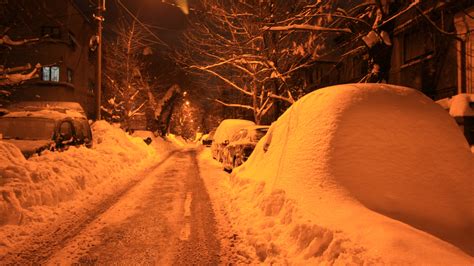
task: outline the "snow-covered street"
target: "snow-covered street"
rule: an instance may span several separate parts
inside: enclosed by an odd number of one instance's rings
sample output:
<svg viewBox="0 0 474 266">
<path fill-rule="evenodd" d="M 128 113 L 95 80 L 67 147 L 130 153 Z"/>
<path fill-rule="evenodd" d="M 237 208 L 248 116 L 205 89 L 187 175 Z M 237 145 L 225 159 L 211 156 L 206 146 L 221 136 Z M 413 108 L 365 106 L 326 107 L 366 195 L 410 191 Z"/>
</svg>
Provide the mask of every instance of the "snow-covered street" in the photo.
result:
<svg viewBox="0 0 474 266">
<path fill-rule="evenodd" d="M 474 1 L 426 1 L 416 0 L 382 1 L 292 0 L 288 1 L 94 0 L 0 0 L 0 255 L 0 266 L 10 265 L 474 265 L 474 34 Z"/>
<path fill-rule="evenodd" d="M 313 202 L 309 209 L 288 193 L 293 189 L 303 195 L 306 188 L 298 183 L 279 189 L 272 189 L 277 183 L 270 179 L 241 175 L 248 169 L 258 169 L 247 163 L 230 174 L 224 172 L 221 164 L 212 159 L 211 149 L 194 143 L 186 143 L 181 137 L 170 135 L 166 140 L 156 137 L 148 147 L 139 133 L 135 138 L 103 121 L 92 126 L 97 140 L 93 149 L 75 148 L 59 153 L 48 153 L 25 161 L 14 147 L 5 145 L 0 149 L 4 164 L 0 168 L 3 178 L 1 203 L 2 221 L 0 228 L 0 264 L 27 264 L 36 263 L 50 265 L 91 264 L 153 264 L 157 265 L 190 264 L 211 265 L 275 263 L 280 264 L 363 263 L 451 263 L 464 265 L 472 262 L 472 257 L 453 245 L 408 224 L 373 211 L 347 198 L 343 200 L 329 197 Z"/>
<path fill-rule="evenodd" d="M 215 264 L 229 262 L 231 258 L 228 251 L 229 247 L 221 247 L 214 213 L 198 167 L 195 149 L 172 151 L 167 157 L 140 172 L 140 176 L 115 193 L 96 203 L 76 209 L 41 227 L 39 231 L 33 232 L 22 240 L 23 244 L 11 249 L 1 257 L 2 264 L 28 264 L 32 262 L 53 265 L 59 264 L 84 263 L 112 264 L 119 261 L 125 264 L 195 264 Z"/>
</svg>

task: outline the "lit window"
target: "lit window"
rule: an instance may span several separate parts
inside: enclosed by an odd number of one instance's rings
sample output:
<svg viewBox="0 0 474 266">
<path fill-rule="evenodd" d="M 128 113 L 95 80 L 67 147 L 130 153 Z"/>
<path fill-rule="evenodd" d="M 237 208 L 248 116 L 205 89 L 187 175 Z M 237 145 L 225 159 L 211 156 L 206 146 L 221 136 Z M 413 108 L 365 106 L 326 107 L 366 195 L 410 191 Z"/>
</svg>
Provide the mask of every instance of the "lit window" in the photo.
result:
<svg viewBox="0 0 474 266">
<path fill-rule="evenodd" d="M 50 81 L 59 82 L 59 75 L 60 70 L 59 66 L 55 66 L 49 67 L 50 66 L 46 66 L 42 68 L 42 80 L 46 81 Z"/>
<path fill-rule="evenodd" d="M 52 68 L 48 67 L 43 67 L 42 70 L 42 80 L 49 81 L 50 79 L 50 69 Z"/>
<path fill-rule="evenodd" d="M 59 67 L 55 66 L 51 67 L 51 81 L 59 82 Z"/>
</svg>

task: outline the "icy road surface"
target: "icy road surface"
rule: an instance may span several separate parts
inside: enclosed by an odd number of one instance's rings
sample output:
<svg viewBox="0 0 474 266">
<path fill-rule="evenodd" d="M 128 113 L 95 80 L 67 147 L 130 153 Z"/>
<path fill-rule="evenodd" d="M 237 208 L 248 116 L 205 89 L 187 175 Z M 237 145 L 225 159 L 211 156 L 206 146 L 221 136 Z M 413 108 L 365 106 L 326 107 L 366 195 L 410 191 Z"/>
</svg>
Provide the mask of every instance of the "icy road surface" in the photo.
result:
<svg viewBox="0 0 474 266">
<path fill-rule="evenodd" d="M 169 156 L 144 172 L 142 178 L 131 183 L 113 196 L 109 197 L 90 209 L 80 210 L 73 215 L 63 217 L 53 224 L 35 234 L 28 245 L 7 254 L 0 261 L 4 264 L 27 264 L 34 263 L 50 265 L 60 265 L 76 263 L 85 264 L 111 264 L 119 262 L 124 265 L 141 264 L 158 264 L 162 265 L 179 264 L 197 264 L 214 265 L 230 262 L 228 247 L 222 247 L 217 230 L 217 224 L 208 193 L 203 182 L 196 157 L 198 151 L 190 149 L 171 152 Z"/>
</svg>

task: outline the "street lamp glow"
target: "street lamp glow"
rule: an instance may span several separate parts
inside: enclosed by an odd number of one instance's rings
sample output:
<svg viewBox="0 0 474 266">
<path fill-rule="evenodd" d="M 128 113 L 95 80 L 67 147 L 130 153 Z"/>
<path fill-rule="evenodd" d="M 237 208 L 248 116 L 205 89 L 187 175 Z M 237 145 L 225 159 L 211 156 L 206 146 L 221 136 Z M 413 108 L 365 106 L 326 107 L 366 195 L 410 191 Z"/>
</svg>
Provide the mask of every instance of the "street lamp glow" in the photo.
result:
<svg viewBox="0 0 474 266">
<path fill-rule="evenodd" d="M 189 103 L 191 102 L 187 101 L 184 103 L 189 106 L 191 104 Z"/>
</svg>

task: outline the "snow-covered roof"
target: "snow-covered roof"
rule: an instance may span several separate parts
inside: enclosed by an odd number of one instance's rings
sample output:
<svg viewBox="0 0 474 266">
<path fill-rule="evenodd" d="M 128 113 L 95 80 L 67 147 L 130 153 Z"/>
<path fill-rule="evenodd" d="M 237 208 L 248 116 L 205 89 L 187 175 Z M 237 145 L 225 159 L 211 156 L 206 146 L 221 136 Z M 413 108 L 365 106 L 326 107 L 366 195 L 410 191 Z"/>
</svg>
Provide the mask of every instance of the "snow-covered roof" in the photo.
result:
<svg viewBox="0 0 474 266">
<path fill-rule="evenodd" d="M 466 235 L 474 223 L 474 170 L 474 158 L 464 137 L 452 118 L 431 100 L 418 91 L 402 87 L 384 84 L 347 84 L 320 89 L 303 97 L 291 106 L 271 127 L 265 137 L 261 139 L 247 162 L 233 171 L 239 179 L 249 180 L 236 182 L 246 185 L 239 190 L 239 197 L 243 197 L 244 189 L 249 191 L 248 200 L 255 201 L 254 205 L 276 217 L 273 227 L 266 231 L 274 243 L 285 243 L 292 245 L 303 261 L 316 257 L 318 263 L 333 262 L 329 255 L 341 241 L 351 246 L 345 239 L 356 242 L 363 247 L 365 256 L 382 258 L 389 264 L 432 262 L 442 263 L 467 262 L 469 257 L 458 248 L 467 249 L 474 245 L 473 239 Z M 258 210 L 236 222 L 249 224 Z M 303 243 L 298 239 L 312 234 L 316 235 Z M 318 253 L 321 246 L 328 247 L 324 253 Z M 438 239 L 443 239 L 458 247 L 454 247 Z M 338 259 L 344 260 L 343 253 Z M 300 226 L 301 232 L 295 231 Z"/>
</svg>

